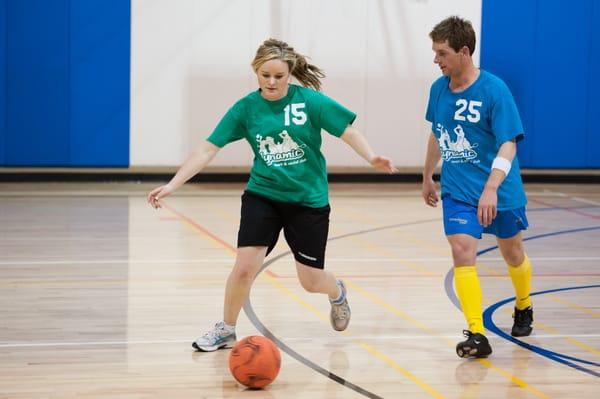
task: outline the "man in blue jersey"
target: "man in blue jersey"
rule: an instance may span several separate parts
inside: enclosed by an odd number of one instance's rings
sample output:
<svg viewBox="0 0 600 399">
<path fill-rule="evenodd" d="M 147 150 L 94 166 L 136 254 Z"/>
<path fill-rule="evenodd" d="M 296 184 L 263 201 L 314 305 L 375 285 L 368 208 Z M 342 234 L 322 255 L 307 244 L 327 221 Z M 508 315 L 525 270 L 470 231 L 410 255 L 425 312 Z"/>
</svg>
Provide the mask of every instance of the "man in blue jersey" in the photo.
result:
<svg viewBox="0 0 600 399">
<path fill-rule="evenodd" d="M 426 118 L 432 125 L 432 132 L 429 138 L 423 174 L 422 195 L 427 205 L 435 207 L 439 199 L 433 177 L 434 170 L 440 159 L 443 160 L 441 172 L 441 192 L 445 234 L 452 250 L 455 286 L 469 328 L 463 332 L 467 340 L 457 343 L 456 352 L 461 357 L 486 357 L 493 352 L 484 333 L 482 317 L 481 290 L 475 267 L 478 241 L 484 233 L 495 235 L 500 250 L 507 264 L 516 294 L 514 321 L 511 334 L 515 336 L 527 336 L 532 332 L 533 313 L 529 294 L 531 285 L 531 265 L 524 251 L 521 230 L 527 229 L 528 223 L 525 212 L 526 199 L 516 155 L 516 142 L 524 137 L 523 127 L 511 92 L 502 80 L 488 72 L 475 67 L 472 58 L 476 41 L 474 29 L 469 21 L 453 16 L 438 23 L 430 33 L 435 59 L 443 74 L 431 87 Z"/>
</svg>

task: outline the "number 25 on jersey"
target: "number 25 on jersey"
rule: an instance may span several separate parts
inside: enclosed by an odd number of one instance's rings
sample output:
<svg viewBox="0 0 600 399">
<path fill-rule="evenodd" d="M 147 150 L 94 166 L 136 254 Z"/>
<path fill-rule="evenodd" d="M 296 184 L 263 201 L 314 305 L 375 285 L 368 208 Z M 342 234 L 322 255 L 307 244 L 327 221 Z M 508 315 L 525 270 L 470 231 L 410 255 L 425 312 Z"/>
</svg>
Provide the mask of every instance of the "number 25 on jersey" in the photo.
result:
<svg viewBox="0 0 600 399">
<path fill-rule="evenodd" d="M 482 107 L 482 102 L 473 100 L 469 101 L 464 99 L 460 99 L 455 102 L 458 108 L 455 113 L 454 119 L 460 121 L 464 121 L 468 120 L 469 122 L 476 123 L 480 120 L 480 113 L 478 108 Z M 467 109 L 466 117 L 464 114 Z"/>
</svg>

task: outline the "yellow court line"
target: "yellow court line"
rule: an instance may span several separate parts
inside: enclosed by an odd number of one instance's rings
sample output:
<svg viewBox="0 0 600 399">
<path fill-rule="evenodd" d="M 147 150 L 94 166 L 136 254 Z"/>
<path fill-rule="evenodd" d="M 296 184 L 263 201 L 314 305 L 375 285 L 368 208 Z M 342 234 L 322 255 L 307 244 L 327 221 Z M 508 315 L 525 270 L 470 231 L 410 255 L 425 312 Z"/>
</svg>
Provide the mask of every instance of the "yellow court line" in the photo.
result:
<svg viewBox="0 0 600 399">
<path fill-rule="evenodd" d="M 354 289 L 358 290 L 364 296 L 372 300 L 372 301 L 424 331 L 435 335 L 448 343 L 454 348 L 454 344 L 449 339 L 442 337 L 426 326 L 422 323 L 401 311 L 372 294 L 367 294 L 367 291 L 359 287 L 346 279 L 346 283 Z M 515 376 L 511 373 L 496 366 L 490 361 L 486 359 L 478 359 L 482 364 L 498 373 L 508 379 L 513 383 L 540 398 L 548 398 L 548 396 L 534 387 L 528 384 L 523 380 Z M 437 247 L 404 232 L 394 230 L 394 233 L 402 238 L 427 250 L 444 256 L 448 256 L 447 250 L 443 251 Z M 478 262 L 478 267 L 480 266 L 491 274 L 501 276 L 502 274 Z M 370 224 L 365 218 L 358 218 L 363 224 Z M 355 215 L 351 215 L 350 218 L 357 219 Z M 427 270 L 426 265 L 419 268 Z M 483 299 L 487 301 L 487 298 L 481 298 Z M 507 274 L 505 277 L 510 278 Z"/>
<path fill-rule="evenodd" d="M 445 398 L 442 394 L 430 386 L 424 383 L 417 377 L 411 373 L 407 370 L 399 366 L 388 356 L 378 351 L 373 347 L 365 343 L 358 344 L 378 359 L 384 362 L 388 365 L 406 378 L 413 382 L 430 395 L 435 398 L 441 399 Z"/>
<path fill-rule="evenodd" d="M 599 313 L 592 310 L 573 303 L 551 294 L 547 296 L 550 297 L 555 301 L 564 305 L 583 312 L 595 317 L 600 317 Z M 564 337 L 563 339 L 575 346 L 580 348 L 587 352 L 600 356 L 600 351 L 593 347 L 574 338 L 568 337 Z M 477 262 L 477 268 L 480 268 L 495 276 L 501 276 L 507 279 L 511 279 L 508 273 L 505 275 L 495 270 L 480 262 Z M 416 238 L 410 238 L 409 241 L 420 246 L 426 248 L 431 247 L 431 252 L 438 253 L 442 253 L 439 249 L 430 245 L 423 241 Z M 535 323 L 535 327 L 551 333 L 559 333 L 559 331 L 537 321 Z M 407 234 L 400 232 L 396 232 L 396 233 L 407 240 Z M 511 313 L 512 309 L 507 309 L 505 313 Z"/>
<path fill-rule="evenodd" d="M 443 398 L 443 396 L 433 388 L 393 361 L 392 359 L 378 351 L 373 347 L 358 340 L 354 340 L 357 344 L 380 360 L 391 366 L 395 370 L 417 385 L 426 392 L 436 398 Z M 386 303 L 350 281 L 345 280 L 351 287 L 392 313 L 408 321 L 422 330 L 431 334 L 435 335 L 454 346 L 447 338 L 443 338 L 425 325 L 407 314 Z M 324 322 L 329 323 L 328 317 L 311 305 L 304 301 L 299 297 L 279 283 L 275 278 L 266 274 L 261 274 L 261 276 L 272 284 L 277 289 L 315 315 Z M 490 361 L 486 359 L 476 359 L 487 367 L 494 370 L 509 380 L 516 385 L 530 392 L 540 398 L 548 398 L 548 396 L 509 372 L 496 366 Z M 234 248 L 205 231 L 189 220 L 185 217 L 170 209 L 170 211 L 179 217 L 196 232 L 200 231 L 206 237 L 219 246 L 226 249 L 231 253 L 235 255 L 236 252 Z M 571 339 L 575 345 L 582 347 L 586 345 L 575 340 Z M 494 270 L 483 266 L 491 273 L 498 275 L 501 274 Z M 351 336 L 349 332 L 343 332 L 344 335 Z M 588 347 L 593 351 L 597 352 L 594 348 Z M 430 251 L 432 246 L 426 246 Z M 426 267 L 419 268 L 426 270 Z"/>
<path fill-rule="evenodd" d="M 585 351 L 600 357 L 600 351 L 593 347 L 574 338 L 566 336 L 565 337 L 563 333 L 562 338 L 563 339 L 571 344 L 584 350 Z M 546 332 L 552 334 L 561 335 L 559 330 L 555 328 L 541 322 L 538 320 L 534 322 L 534 326 L 536 330 L 538 329 Z M 502 308 L 503 313 L 508 314 L 512 314 L 512 309 Z"/>
<path fill-rule="evenodd" d="M 368 242 L 368 241 L 351 236 L 350 239 L 367 250 L 368 251 L 387 258 L 392 258 L 396 255 L 390 252 L 384 249 L 377 245 Z M 420 274 L 427 276 L 437 276 L 437 273 L 433 273 L 425 267 L 420 264 L 406 260 L 398 261 L 398 264 L 405 266 Z"/>
<path fill-rule="evenodd" d="M 214 210 L 213 211 L 213 212 L 222 218 L 226 219 L 227 220 L 233 224 L 234 223 L 239 223 L 239 215 L 231 213 L 232 212 L 225 211 L 219 208 Z"/>
<path fill-rule="evenodd" d="M 450 262 L 452 258 L 451 250 L 450 252 L 442 250 L 435 245 L 419 239 L 411 235 L 405 233 L 395 229 L 394 233 L 399 236 L 403 239 L 411 243 L 419 246 L 424 249 L 442 256 L 448 256 Z M 509 277 L 507 273 L 501 273 L 497 271 L 478 261 L 476 265 L 478 269 L 480 268 L 493 275 L 503 277 L 508 279 Z"/>
<path fill-rule="evenodd" d="M 580 311 L 594 317 L 600 317 L 600 313 L 594 311 L 566 300 L 558 297 L 552 294 L 545 295 L 554 301 L 566 306 Z M 596 355 L 600 354 L 598 350 L 578 340 L 566 336 L 564 339 L 574 345 Z M 477 267 L 482 269 L 496 276 L 502 276 L 510 280 L 510 275 L 501 273 L 489 267 L 482 263 L 477 262 Z M 549 332 L 558 333 L 558 331 L 548 326 L 538 322 L 535 322 L 535 326 Z M 415 244 L 421 245 L 428 248 L 428 244 L 418 239 L 411 238 L 410 241 Z M 407 234 L 396 231 L 396 233 L 406 240 L 407 238 Z M 433 252 L 440 253 L 441 251 L 431 245 Z M 506 312 L 511 313 L 512 309 L 507 309 Z"/>
<path fill-rule="evenodd" d="M 355 291 L 359 292 L 363 296 L 390 312 L 420 329 L 428 333 L 432 334 L 437 335 L 435 331 L 427 326 L 423 323 L 404 312 L 400 310 L 389 304 L 380 298 L 364 289 L 351 281 L 345 280 L 346 284 Z"/>
<path fill-rule="evenodd" d="M 448 256 L 448 252 L 442 250 L 436 245 L 431 244 L 403 231 L 398 230 L 394 230 L 394 233 L 405 240 L 429 251 L 441 255 Z M 548 295 L 553 300 L 566 306 L 577 310 L 596 318 L 600 317 L 600 313 L 594 311 L 561 298 L 556 297 L 556 295 Z M 501 277 L 504 279 L 510 280 L 510 276 L 508 272 L 502 273 L 494 269 L 479 261 L 477 263 L 477 268 L 495 276 Z M 596 355 L 600 355 L 600 351 L 576 339 L 568 337 L 563 338 L 568 342 L 586 351 Z M 534 325 L 546 331 L 559 333 L 558 331 L 537 321 Z M 370 223 L 364 218 L 360 218 L 363 223 Z M 511 313 L 513 310 L 507 309 L 506 313 Z M 483 298 L 484 302 L 488 302 L 487 298 Z"/>
<path fill-rule="evenodd" d="M 523 380 L 517 377 L 503 369 L 496 366 L 490 361 L 487 359 L 477 359 L 480 363 L 484 364 L 488 368 L 492 369 L 505 377 L 515 384 L 524 389 L 529 391 L 537 397 L 542 398 L 551 398 L 531 385 L 528 384 Z"/>
<path fill-rule="evenodd" d="M 378 245 L 370 243 L 368 241 L 355 236 L 350 236 L 349 239 L 357 243 L 368 251 L 388 258 L 393 257 L 397 257 L 393 253 Z M 405 260 L 397 262 L 400 264 L 407 267 L 425 276 L 435 276 L 438 274 L 432 272 L 422 265 L 418 263 Z M 357 217 L 355 212 L 351 212 L 342 207 L 338 207 L 338 213 L 345 214 L 348 219 L 356 221 L 364 225 L 371 225 L 370 221 L 366 220 L 366 218 Z"/>
<path fill-rule="evenodd" d="M 217 248 L 224 248 L 234 255 L 236 254 L 235 248 L 224 242 L 214 235 L 197 224 L 192 220 L 184 215 L 180 213 L 170 206 L 165 203 L 162 199 L 161 203 L 164 209 L 168 210 L 172 214 L 174 215 L 182 222 L 193 231 L 197 233 L 198 231 L 202 232 L 201 237 L 212 244 Z"/>
<path fill-rule="evenodd" d="M 490 361 L 486 359 L 478 359 L 487 367 L 497 372 L 518 386 L 530 392 L 540 398 L 548 398 L 548 396 L 523 380 L 517 377 L 511 373 L 496 366 Z M 431 332 L 432 330 L 427 327 L 423 328 L 423 324 L 419 322 L 415 319 L 407 315 L 381 299 L 376 297 L 372 294 L 368 294 L 367 298 L 378 298 L 374 302 L 382 307 L 381 303 L 384 303 L 383 307 L 388 310 L 393 309 L 391 313 L 398 315 L 402 314 L 404 319 L 426 332 Z M 435 246 L 418 239 L 411 237 L 410 242 L 417 244 L 425 249 L 435 253 L 447 255 L 447 253 L 442 251 Z M 351 285 L 361 293 L 365 293 L 367 291 L 348 281 L 347 280 L 348 285 Z M 448 343 L 454 348 L 454 343 L 450 343 L 448 339 L 440 336 L 440 334 L 432 333 Z M 396 231 L 394 232 L 406 240 L 407 234 Z M 492 273 L 499 275 L 499 273 L 494 270 L 484 266 L 484 268 L 489 270 Z"/>
<path fill-rule="evenodd" d="M 591 353 L 595 355 L 600 356 L 600 351 L 582 342 L 571 337 L 566 336 L 562 338 L 572 344 L 582 349 L 587 352 Z M 535 322 L 535 327 L 547 332 L 551 334 L 560 334 L 559 330 L 553 327 L 547 325 L 538 321 Z"/>
<path fill-rule="evenodd" d="M 384 361 L 394 369 L 428 393 L 437 399 L 444 399 L 443 395 L 420 379 L 374 348 L 360 341 L 355 339 L 355 343 L 362 347 L 379 359 Z M 261 273 L 260 278 L 265 279 L 281 292 L 302 306 L 323 321 L 329 324 L 329 318 L 313 306 L 304 301 L 290 290 L 285 287 L 273 277 L 265 273 Z M 183 221 L 193 228 L 196 233 L 199 232 L 206 236 L 223 248 L 235 255 L 236 251 L 232 246 L 214 236 L 209 232 L 169 206 L 167 209 L 177 216 Z M 351 337 L 349 332 L 345 331 L 341 334 Z"/>
<path fill-rule="evenodd" d="M 143 279 L 136 278 L 136 281 L 125 281 L 121 279 L 95 279 L 59 280 L 36 280 L 18 281 L 16 280 L 0 282 L 0 287 L 8 289 L 13 288 L 36 287 L 54 287 L 58 288 L 75 287 L 85 287 L 88 289 L 93 289 L 99 287 L 112 287 L 125 284 L 132 285 L 142 284 L 146 286 L 159 286 L 167 284 L 172 286 L 176 283 L 180 282 L 181 278 L 165 278 L 163 277 L 158 280 L 153 280 L 149 278 Z M 188 284 L 199 281 L 206 285 L 217 284 L 223 284 L 223 280 L 209 280 L 196 278 L 194 279 L 186 279 L 184 284 Z"/>
<path fill-rule="evenodd" d="M 426 250 L 437 254 L 441 256 L 447 256 L 450 260 L 452 256 L 451 250 L 447 247 L 444 247 L 447 249 L 443 250 L 440 247 L 431 245 L 431 243 L 422 240 L 404 232 L 398 229 L 393 229 L 394 234 L 400 236 L 404 240 L 410 243 L 417 245 Z"/>
<path fill-rule="evenodd" d="M 400 374 L 418 386 L 433 397 L 439 399 L 445 398 L 442 394 L 406 369 L 402 367 L 392 359 L 381 352 L 374 347 L 353 337 L 351 333 L 347 331 L 342 331 L 341 333 L 346 336 L 352 338 L 355 343 L 373 355 L 373 356 L 387 364 Z M 318 310 L 313 306 L 304 301 L 299 297 L 272 277 L 264 274 L 260 274 L 284 294 L 300 304 L 324 322 L 329 323 L 329 318 L 323 313 Z"/>
<path fill-rule="evenodd" d="M 555 295 L 551 294 L 547 294 L 546 297 L 556 302 L 566 306 L 570 308 L 587 314 L 595 318 L 600 318 L 600 313 L 586 307 L 577 304 L 562 298 L 560 298 Z"/>
<path fill-rule="evenodd" d="M 450 339 L 443 336 L 406 313 L 389 304 L 382 299 L 351 282 L 346 279 L 346 284 L 351 288 L 372 301 L 394 314 L 397 315 L 419 329 L 446 342 L 449 346 L 454 347 L 455 345 Z M 476 359 L 485 366 L 497 372 L 509 380 L 516 385 L 530 392 L 540 398 L 550 398 L 548 396 L 523 380 L 503 369 L 494 365 L 489 359 Z"/>
</svg>

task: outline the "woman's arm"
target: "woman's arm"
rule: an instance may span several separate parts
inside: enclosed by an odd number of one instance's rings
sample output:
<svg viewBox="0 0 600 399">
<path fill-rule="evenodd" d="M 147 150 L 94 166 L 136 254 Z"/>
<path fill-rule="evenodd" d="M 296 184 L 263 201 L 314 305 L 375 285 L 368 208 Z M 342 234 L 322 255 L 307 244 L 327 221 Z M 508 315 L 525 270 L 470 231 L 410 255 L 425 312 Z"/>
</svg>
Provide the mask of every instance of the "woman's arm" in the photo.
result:
<svg viewBox="0 0 600 399">
<path fill-rule="evenodd" d="M 359 155 L 372 165 L 375 169 L 389 173 L 397 172 L 397 170 L 390 159 L 382 156 L 376 155 L 362 133 L 357 129 L 349 125 L 340 137 L 345 142 Z"/>
<path fill-rule="evenodd" d="M 218 152 L 221 149 L 208 141 L 203 141 L 188 157 L 167 185 L 160 186 L 151 191 L 147 197 L 147 202 L 156 209 L 161 208 L 159 201 L 160 199 L 169 195 L 176 190 L 192 177 L 203 169 L 214 157 Z"/>
</svg>

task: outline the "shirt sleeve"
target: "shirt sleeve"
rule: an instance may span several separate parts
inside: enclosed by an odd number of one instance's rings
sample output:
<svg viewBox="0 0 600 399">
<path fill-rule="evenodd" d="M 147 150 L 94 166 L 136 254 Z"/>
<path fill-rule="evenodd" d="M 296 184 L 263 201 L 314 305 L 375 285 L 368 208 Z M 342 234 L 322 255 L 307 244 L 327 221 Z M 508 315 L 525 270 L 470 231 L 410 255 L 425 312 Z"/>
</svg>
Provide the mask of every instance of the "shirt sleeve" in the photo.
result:
<svg viewBox="0 0 600 399">
<path fill-rule="evenodd" d="M 433 123 L 435 115 L 434 114 L 435 107 L 434 106 L 434 98 L 438 96 L 435 94 L 434 85 L 432 85 L 430 89 L 429 97 L 428 102 L 425 118 L 429 122 Z"/>
<path fill-rule="evenodd" d="M 343 134 L 347 127 L 353 123 L 356 117 L 356 114 L 329 97 L 316 91 L 313 100 L 317 102 L 317 106 L 315 107 L 317 126 L 325 130 L 334 136 L 339 137 Z"/>
<path fill-rule="evenodd" d="M 513 97 L 510 91 L 506 85 L 502 83 L 499 87 L 498 93 L 492 109 L 491 125 L 496 139 L 496 143 L 498 147 L 505 142 L 512 140 L 521 141 L 524 137 L 524 131 L 517 107 Z"/>
<path fill-rule="evenodd" d="M 246 131 L 245 125 L 242 122 L 242 118 L 240 117 L 241 111 L 241 105 L 237 103 L 232 107 L 228 111 L 222 118 L 208 138 L 206 140 L 220 148 L 221 148 L 230 143 L 244 138 Z"/>
</svg>

